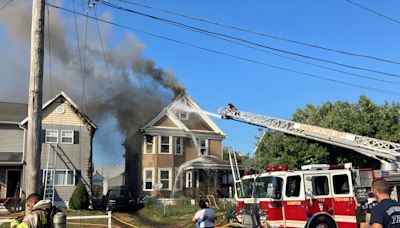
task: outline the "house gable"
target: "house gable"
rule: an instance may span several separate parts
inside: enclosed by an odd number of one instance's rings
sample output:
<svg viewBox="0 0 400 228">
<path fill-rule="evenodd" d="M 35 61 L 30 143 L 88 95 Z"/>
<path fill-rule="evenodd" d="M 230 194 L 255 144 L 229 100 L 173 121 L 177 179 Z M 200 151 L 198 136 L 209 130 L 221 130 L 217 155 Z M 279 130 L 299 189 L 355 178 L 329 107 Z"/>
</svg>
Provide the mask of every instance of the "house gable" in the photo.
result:
<svg viewBox="0 0 400 228">
<path fill-rule="evenodd" d="M 225 136 L 221 129 L 216 125 L 214 123 L 207 115 L 203 113 L 200 107 L 188 96 L 182 96 L 176 99 L 165 108 L 152 120 L 142 128 L 145 132 L 147 130 L 162 129 L 175 128 L 181 130 L 188 133 L 194 131 L 194 132 L 199 131 L 206 134 Z M 180 119 L 180 112 L 186 112 L 188 117 L 187 119 Z"/>
</svg>

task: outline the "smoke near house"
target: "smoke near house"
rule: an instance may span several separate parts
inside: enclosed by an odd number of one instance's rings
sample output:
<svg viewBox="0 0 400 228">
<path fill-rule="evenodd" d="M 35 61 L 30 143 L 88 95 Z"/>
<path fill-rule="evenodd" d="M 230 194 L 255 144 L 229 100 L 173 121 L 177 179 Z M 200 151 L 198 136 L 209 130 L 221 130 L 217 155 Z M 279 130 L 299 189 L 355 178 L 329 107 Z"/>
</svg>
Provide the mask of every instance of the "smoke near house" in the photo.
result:
<svg viewBox="0 0 400 228">
<path fill-rule="evenodd" d="M 65 91 L 76 103 L 79 107 L 93 119 L 100 128 L 95 140 L 109 150 L 115 146 L 120 146 L 124 139 L 133 135 L 148 121 L 176 96 L 185 92 L 184 88 L 177 80 L 172 71 L 160 68 L 155 61 L 143 57 L 144 47 L 132 33 L 125 33 L 121 38 L 110 37 L 113 28 L 99 22 L 104 46 L 104 55 L 98 33 L 96 22 L 89 19 L 86 37 L 85 30 L 86 19 L 77 15 L 79 42 L 79 49 L 73 14 L 64 15 L 58 10 L 50 7 L 46 10 L 45 51 L 44 90 L 44 101 L 48 100 L 61 90 Z M 0 59 L 5 60 L 0 62 L 1 75 L 0 98 L 10 101 L 26 103 L 28 91 L 31 11 L 31 1 L 13 1 L 0 14 L 0 34 L 5 34 L 0 36 Z M 119 132 L 123 137 L 113 143 L 109 143 L 117 134 L 102 128 L 102 122 L 107 123 L 115 123 Z M 107 12 L 99 16 L 106 20 L 112 20 L 112 15 Z M 107 61 L 107 66 L 104 59 L 105 54 Z M 107 124 L 103 127 L 111 127 Z"/>
</svg>

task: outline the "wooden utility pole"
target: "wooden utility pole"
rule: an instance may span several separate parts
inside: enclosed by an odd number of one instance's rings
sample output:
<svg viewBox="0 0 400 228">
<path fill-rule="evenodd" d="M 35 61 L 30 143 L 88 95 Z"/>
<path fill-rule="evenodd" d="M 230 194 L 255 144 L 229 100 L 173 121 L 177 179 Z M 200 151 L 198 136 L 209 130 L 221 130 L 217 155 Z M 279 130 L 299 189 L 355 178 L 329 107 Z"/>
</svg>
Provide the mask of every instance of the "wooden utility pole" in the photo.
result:
<svg viewBox="0 0 400 228">
<path fill-rule="evenodd" d="M 40 191 L 40 174 L 41 152 L 41 129 L 42 107 L 43 74 L 44 48 L 44 40 L 45 0 L 33 0 L 32 11 L 31 41 L 30 70 L 29 90 L 28 107 L 27 145 L 26 148 L 26 168 L 24 172 L 25 179 L 24 183 L 27 196 L 32 193 Z"/>
</svg>

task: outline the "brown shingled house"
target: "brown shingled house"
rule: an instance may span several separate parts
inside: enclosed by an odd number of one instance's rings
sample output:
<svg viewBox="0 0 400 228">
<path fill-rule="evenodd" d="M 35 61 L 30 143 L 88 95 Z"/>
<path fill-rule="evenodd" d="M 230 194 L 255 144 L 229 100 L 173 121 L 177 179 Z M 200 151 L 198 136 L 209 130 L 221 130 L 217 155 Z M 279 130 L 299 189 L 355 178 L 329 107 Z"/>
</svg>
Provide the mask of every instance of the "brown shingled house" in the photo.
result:
<svg viewBox="0 0 400 228">
<path fill-rule="evenodd" d="M 228 189 L 232 184 L 232 179 L 229 162 L 222 159 L 223 143 L 225 135 L 222 131 L 200 108 L 189 96 L 181 96 L 175 100 L 166 107 L 154 118 L 142 128 L 142 134 L 143 140 L 139 158 L 140 170 L 138 173 L 140 182 L 139 192 L 143 195 L 161 195 L 167 198 L 171 197 L 174 191 L 174 196 L 178 196 L 182 195 L 187 197 L 196 198 L 202 195 L 211 194 L 228 196 Z M 157 186 L 161 187 L 160 182 L 162 185 L 160 191 L 155 191 Z M 125 164 L 129 166 L 132 164 Z"/>
</svg>

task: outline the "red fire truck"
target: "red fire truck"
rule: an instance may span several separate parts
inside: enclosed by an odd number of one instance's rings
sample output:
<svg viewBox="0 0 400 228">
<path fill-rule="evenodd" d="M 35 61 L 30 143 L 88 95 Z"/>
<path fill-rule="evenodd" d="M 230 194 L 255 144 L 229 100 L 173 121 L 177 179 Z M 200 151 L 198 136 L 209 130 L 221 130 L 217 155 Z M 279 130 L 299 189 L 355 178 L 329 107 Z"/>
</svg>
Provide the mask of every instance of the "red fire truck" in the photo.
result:
<svg viewBox="0 0 400 228">
<path fill-rule="evenodd" d="M 299 171 L 293 171 L 284 166 L 273 168 L 268 168 L 263 173 L 255 175 L 249 175 L 241 179 L 237 166 L 236 157 L 230 157 L 233 177 L 235 181 L 237 201 L 238 201 L 236 210 L 238 221 L 247 226 L 253 227 L 262 226 L 267 224 L 271 227 L 308 227 L 313 228 L 318 227 L 339 228 L 357 227 L 357 220 L 356 211 L 358 204 L 356 197 L 359 192 L 367 192 L 373 177 L 385 177 L 394 189 L 396 199 L 400 178 L 397 161 L 400 157 L 400 144 L 390 142 L 319 127 L 247 112 L 241 112 L 230 104 L 224 109 L 219 111 L 223 119 L 231 119 L 250 124 L 268 128 L 277 131 L 347 148 L 376 159 L 382 162 L 382 171 L 370 170 L 353 170 L 350 163 L 339 169 L 326 164 L 306 165 Z M 245 194 L 251 191 L 251 195 Z"/>
</svg>

